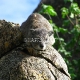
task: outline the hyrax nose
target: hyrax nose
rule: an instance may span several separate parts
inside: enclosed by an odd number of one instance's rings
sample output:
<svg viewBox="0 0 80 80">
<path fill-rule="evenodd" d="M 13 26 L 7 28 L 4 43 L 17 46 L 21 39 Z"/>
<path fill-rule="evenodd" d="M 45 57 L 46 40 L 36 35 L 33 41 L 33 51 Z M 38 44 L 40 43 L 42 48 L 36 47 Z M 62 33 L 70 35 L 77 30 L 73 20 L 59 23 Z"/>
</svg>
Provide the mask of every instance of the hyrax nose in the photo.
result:
<svg viewBox="0 0 80 80">
<path fill-rule="evenodd" d="M 45 46 L 42 44 L 40 44 L 40 48 L 43 48 Z"/>
</svg>

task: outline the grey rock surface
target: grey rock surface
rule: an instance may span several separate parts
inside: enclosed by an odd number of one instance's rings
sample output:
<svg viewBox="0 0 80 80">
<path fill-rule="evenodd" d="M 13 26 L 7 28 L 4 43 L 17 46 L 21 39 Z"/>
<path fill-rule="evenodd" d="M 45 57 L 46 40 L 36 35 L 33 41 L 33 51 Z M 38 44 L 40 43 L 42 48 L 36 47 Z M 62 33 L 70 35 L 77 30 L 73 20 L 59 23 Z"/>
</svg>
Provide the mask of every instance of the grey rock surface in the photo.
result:
<svg viewBox="0 0 80 80">
<path fill-rule="evenodd" d="M 56 59 L 53 57 L 52 59 L 52 54 L 47 52 L 48 53 L 44 55 L 41 53 L 45 53 L 44 52 L 40 52 L 40 57 L 39 55 L 35 55 L 33 52 L 34 55 L 30 54 L 26 49 L 25 53 L 24 51 L 16 50 L 11 51 L 9 54 L 8 54 L 0 59 L 0 80 L 70 80 L 70 79 L 65 73 L 61 72 L 58 68 L 53 65 L 54 64 L 53 59 Z M 65 68 L 65 72 L 68 73 L 65 67 L 65 62 L 64 64 L 63 62 L 63 66 L 60 66 L 64 69 Z M 59 57 L 61 57 L 59 54 L 58 58 L 56 58 L 57 61 Z M 57 57 L 56 52 L 55 50 L 55 52 L 53 51 Z M 45 56 L 46 57 L 47 58 L 44 58 Z M 46 56 L 45 55 L 48 55 Z M 43 56 L 44 56 L 44 57 L 42 57 Z M 61 60 L 62 62 L 62 59 Z M 52 61 L 49 61 L 50 60 Z"/>
<path fill-rule="evenodd" d="M 21 44 L 22 40 L 22 35 L 19 29 L 20 25 L 15 23 L 4 21 L 6 20 L 0 20 L 0 57 L 1 57 L 7 53 L 9 51 L 17 46 Z"/>
</svg>

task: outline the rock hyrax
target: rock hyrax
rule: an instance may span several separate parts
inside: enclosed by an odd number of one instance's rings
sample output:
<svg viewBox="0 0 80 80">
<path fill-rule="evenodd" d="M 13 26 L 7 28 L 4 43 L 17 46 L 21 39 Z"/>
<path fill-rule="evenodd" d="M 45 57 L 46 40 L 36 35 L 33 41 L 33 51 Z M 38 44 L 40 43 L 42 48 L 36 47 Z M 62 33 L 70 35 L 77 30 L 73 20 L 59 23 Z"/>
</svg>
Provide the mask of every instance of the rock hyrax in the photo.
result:
<svg viewBox="0 0 80 80">
<path fill-rule="evenodd" d="M 46 18 L 44 18 L 41 14 L 37 13 L 32 13 L 34 14 L 31 14 L 25 22 L 23 22 L 20 28 L 21 31 L 23 35 L 24 39 L 24 40 L 28 46 L 32 46 L 34 49 L 39 50 L 45 50 L 47 45 L 51 45 L 52 46 L 53 45 L 55 41 L 53 33 L 53 28 L 52 27 Z"/>
</svg>

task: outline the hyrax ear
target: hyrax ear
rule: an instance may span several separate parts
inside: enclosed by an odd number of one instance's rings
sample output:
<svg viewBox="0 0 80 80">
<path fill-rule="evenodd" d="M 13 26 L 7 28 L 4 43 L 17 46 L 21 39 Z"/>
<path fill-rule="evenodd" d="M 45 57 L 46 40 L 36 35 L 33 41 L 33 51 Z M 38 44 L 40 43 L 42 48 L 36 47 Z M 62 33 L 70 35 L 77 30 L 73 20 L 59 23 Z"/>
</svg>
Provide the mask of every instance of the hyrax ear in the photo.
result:
<svg viewBox="0 0 80 80">
<path fill-rule="evenodd" d="M 54 35 L 54 32 L 53 31 L 49 31 L 48 33 L 50 37 L 53 33 Z"/>
</svg>

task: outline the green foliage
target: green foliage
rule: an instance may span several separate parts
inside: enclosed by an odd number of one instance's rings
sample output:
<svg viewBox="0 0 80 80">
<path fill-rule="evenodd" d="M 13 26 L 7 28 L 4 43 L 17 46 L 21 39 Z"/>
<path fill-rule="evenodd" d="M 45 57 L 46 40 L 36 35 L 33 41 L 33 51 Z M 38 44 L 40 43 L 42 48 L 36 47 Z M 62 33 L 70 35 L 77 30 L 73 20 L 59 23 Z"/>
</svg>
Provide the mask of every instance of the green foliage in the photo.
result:
<svg viewBox="0 0 80 80">
<path fill-rule="evenodd" d="M 62 10 L 62 18 L 65 18 L 66 16 L 67 14 L 68 16 L 69 12 L 67 8 L 64 7 L 60 10 Z"/>
<path fill-rule="evenodd" d="M 56 47 L 61 54 L 65 56 L 64 60 L 65 60 L 69 68 L 69 72 L 72 78 L 72 80 L 78 80 L 78 79 L 80 76 L 80 58 L 75 59 L 77 58 L 75 57 L 76 53 L 78 55 L 80 52 L 80 18 L 79 20 L 80 16 L 80 9 L 77 3 L 74 3 L 73 0 L 65 0 L 63 1 L 67 4 L 68 1 L 71 2 L 70 6 L 68 7 L 63 7 L 61 8 L 62 20 L 62 27 L 58 26 L 56 26 L 55 22 L 54 24 L 51 18 L 51 16 L 55 16 L 59 15 L 57 13 L 52 6 L 48 5 L 44 5 L 43 3 L 42 7 L 42 11 L 41 9 L 40 13 L 47 14 L 48 14 L 48 15 L 50 18 L 49 22 L 50 22 L 53 27 L 55 33 L 54 37 L 55 35 L 55 40 L 56 42 L 54 46 L 55 47 Z M 69 36 L 71 37 L 66 41 L 66 39 L 62 37 L 58 37 L 60 36 L 59 34 L 66 35 L 66 37 Z M 67 28 L 69 25 L 70 29 Z"/>
<path fill-rule="evenodd" d="M 80 14 L 80 10 L 77 3 L 71 3 L 70 10 L 69 11 L 75 15 L 79 15 Z"/>
<path fill-rule="evenodd" d="M 73 2 L 73 0 L 64 0 L 65 3 L 69 2 Z"/>
<path fill-rule="evenodd" d="M 67 14 L 70 14 L 70 17 L 73 18 L 74 18 L 80 15 L 80 10 L 77 3 L 71 3 L 71 7 L 70 5 L 69 9 L 65 7 L 64 7 L 60 10 L 62 10 L 62 18 L 64 18 L 69 15 Z"/>
<path fill-rule="evenodd" d="M 53 7 L 49 5 L 46 5 L 42 4 L 42 11 L 41 9 L 40 13 L 48 14 L 52 16 L 57 16 L 57 13 L 55 12 Z"/>
</svg>

